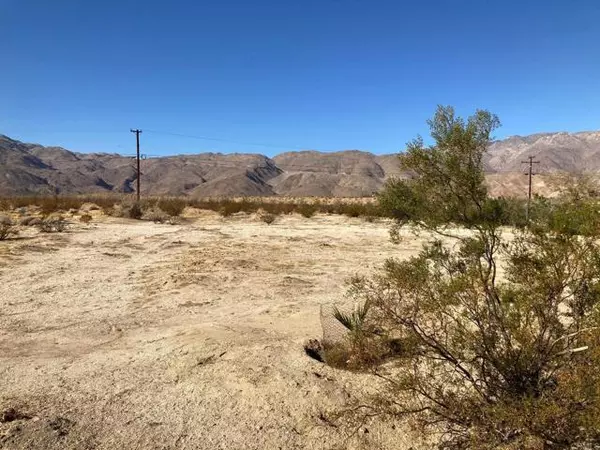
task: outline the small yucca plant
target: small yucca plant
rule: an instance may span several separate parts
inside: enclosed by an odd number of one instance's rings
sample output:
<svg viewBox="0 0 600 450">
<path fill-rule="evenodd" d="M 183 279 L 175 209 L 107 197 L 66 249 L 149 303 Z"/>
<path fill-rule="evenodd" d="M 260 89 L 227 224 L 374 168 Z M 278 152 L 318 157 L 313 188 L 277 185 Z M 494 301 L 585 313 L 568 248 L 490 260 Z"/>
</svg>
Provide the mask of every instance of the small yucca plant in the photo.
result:
<svg viewBox="0 0 600 450">
<path fill-rule="evenodd" d="M 365 330 L 365 324 L 369 308 L 369 302 L 366 302 L 362 305 L 357 305 L 351 313 L 345 313 L 341 311 L 336 307 L 334 307 L 333 314 L 336 319 L 346 328 L 348 329 L 351 334 L 362 334 Z"/>
</svg>

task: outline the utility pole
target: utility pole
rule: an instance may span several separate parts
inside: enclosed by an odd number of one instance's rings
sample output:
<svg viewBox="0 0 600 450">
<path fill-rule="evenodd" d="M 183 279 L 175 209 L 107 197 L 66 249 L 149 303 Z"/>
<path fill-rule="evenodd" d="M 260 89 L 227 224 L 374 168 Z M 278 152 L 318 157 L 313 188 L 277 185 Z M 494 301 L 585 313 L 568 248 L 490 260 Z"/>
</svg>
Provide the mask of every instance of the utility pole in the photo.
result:
<svg viewBox="0 0 600 450">
<path fill-rule="evenodd" d="M 528 223 L 529 219 L 530 205 L 532 194 L 532 184 L 533 168 L 533 164 L 539 164 L 541 161 L 533 161 L 534 156 L 529 156 L 527 161 L 522 161 L 522 163 L 528 164 L 528 173 L 524 174 L 528 176 L 528 197 L 526 211 L 526 220 Z"/>
<path fill-rule="evenodd" d="M 136 180 L 137 188 L 136 186 L 137 194 L 137 200 L 139 203 L 140 199 L 140 180 L 141 176 L 140 165 L 140 133 L 142 133 L 142 130 L 136 129 L 132 129 L 129 131 L 136 134 L 136 145 L 137 151 L 136 155 L 137 167 L 137 175 Z"/>
</svg>

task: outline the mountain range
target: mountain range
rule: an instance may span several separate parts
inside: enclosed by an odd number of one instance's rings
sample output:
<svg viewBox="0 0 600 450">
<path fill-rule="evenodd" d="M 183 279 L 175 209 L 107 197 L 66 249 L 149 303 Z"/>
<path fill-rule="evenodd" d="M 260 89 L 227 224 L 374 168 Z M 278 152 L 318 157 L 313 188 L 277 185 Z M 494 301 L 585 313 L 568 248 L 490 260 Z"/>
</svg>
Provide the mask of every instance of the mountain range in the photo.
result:
<svg viewBox="0 0 600 450">
<path fill-rule="evenodd" d="M 258 154 L 230 154 L 208 153 L 151 158 L 141 161 L 142 182 L 142 195 L 189 195 L 195 197 L 228 196 L 320 196 L 355 197 L 370 196 L 381 188 L 387 178 L 401 175 L 396 155 L 377 155 L 356 149 L 329 153 L 304 151 L 282 153 L 272 158 Z M 122 192 L 134 192 L 136 176 L 135 159 L 106 153 L 79 153 L 60 148 L 24 143 L 0 134 L 0 195 L 59 194 Z M 524 161 L 530 156 L 541 162 L 534 168 L 542 175 L 535 177 L 535 188 L 543 194 L 552 189 L 547 182 L 549 173 L 560 171 L 575 172 L 600 170 L 600 131 L 572 133 L 543 133 L 523 137 L 515 136 L 493 142 L 489 148 L 484 162 L 488 184 L 493 195 L 522 195 L 526 190 L 527 177 L 523 177 Z"/>
</svg>

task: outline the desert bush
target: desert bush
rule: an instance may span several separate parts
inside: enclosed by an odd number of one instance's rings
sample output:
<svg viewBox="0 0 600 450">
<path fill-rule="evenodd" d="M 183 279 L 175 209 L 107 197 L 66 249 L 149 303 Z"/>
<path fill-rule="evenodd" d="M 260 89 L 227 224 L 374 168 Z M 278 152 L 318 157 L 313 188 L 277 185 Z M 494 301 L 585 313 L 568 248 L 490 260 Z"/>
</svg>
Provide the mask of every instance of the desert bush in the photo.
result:
<svg viewBox="0 0 600 450">
<path fill-rule="evenodd" d="M 93 211 L 97 211 L 102 209 L 100 206 L 94 203 L 85 203 L 80 207 L 80 211 L 86 212 Z"/>
<path fill-rule="evenodd" d="M 273 223 L 276 219 L 276 217 L 274 214 L 266 212 L 260 212 L 259 215 L 259 219 L 265 223 L 269 225 Z"/>
<path fill-rule="evenodd" d="M 287 215 L 292 214 L 295 210 L 297 206 L 291 202 L 275 202 L 270 204 L 267 208 L 268 211 L 276 215 L 283 215 L 281 214 Z"/>
<path fill-rule="evenodd" d="M 152 221 L 156 223 L 163 223 L 167 222 L 170 218 L 170 216 L 158 207 L 156 206 L 144 212 L 142 219 L 145 220 Z"/>
<path fill-rule="evenodd" d="M 5 240 L 12 235 L 18 234 L 18 230 L 15 226 L 13 221 L 8 216 L 0 215 L 0 240 Z"/>
<path fill-rule="evenodd" d="M 184 199 L 176 198 L 163 198 L 158 200 L 157 205 L 158 208 L 170 216 L 175 217 L 180 216 L 183 211 L 187 205 L 187 203 Z"/>
<path fill-rule="evenodd" d="M 350 204 L 344 205 L 344 206 L 340 208 L 342 210 L 343 214 L 349 217 L 355 217 L 353 218 L 360 217 L 361 215 L 365 215 L 366 205 L 364 205 L 357 203 L 352 203 Z"/>
<path fill-rule="evenodd" d="M 141 219 L 143 215 L 143 211 L 142 206 L 140 202 L 134 202 L 134 203 L 123 208 L 124 214 L 125 212 L 126 217 L 133 219 L 139 220 Z"/>
<path fill-rule="evenodd" d="M 218 210 L 217 210 L 220 215 L 224 217 L 227 217 L 238 212 L 240 212 L 240 207 L 234 202 L 229 202 L 220 206 Z"/>
<path fill-rule="evenodd" d="M 79 219 L 80 221 L 81 222 L 86 224 L 92 221 L 92 216 L 88 214 L 82 214 Z"/>
<path fill-rule="evenodd" d="M 439 448 L 450 449 L 532 448 L 557 449 L 596 448 L 600 445 L 600 306 L 600 217 L 594 204 L 559 201 L 541 208 L 544 212 L 513 231 L 513 239 L 505 239 L 501 227 L 510 215 L 504 201 L 489 199 L 484 185 L 482 158 L 498 119 L 486 111 L 479 111 L 466 121 L 456 117 L 452 108 L 440 107 L 430 124 L 434 145 L 426 148 L 420 139 L 411 143 L 400 159 L 402 168 L 412 174 L 412 178 L 389 182 L 379 200 L 400 224 L 410 223 L 435 234 L 418 255 L 407 260 L 389 259 L 379 273 L 369 278 L 355 278 L 351 290 L 368 305 L 368 313 L 338 319 L 343 323 L 369 323 L 380 334 L 413 343 L 414 349 L 392 364 L 376 368 L 375 374 L 387 382 L 388 391 L 370 399 L 364 409 L 371 415 L 412 416 L 416 425 L 439 435 Z M 454 233 L 448 225 L 459 223 L 470 233 Z"/>
<path fill-rule="evenodd" d="M 13 209 L 28 208 L 32 206 L 37 206 L 43 214 L 48 215 L 56 212 L 72 210 L 78 210 L 83 206 L 87 204 L 95 204 L 95 207 L 107 208 L 120 201 L 120 197 L 116 195 L 55 195 L 51 196 L 45 195 L 36 195 L 32 196 L 20 196 L 0 198 L 0 205 L 5 205 L 5 209 Z"/>
<path fill-rule="evenodd" d="M 323 341 L 322 346 L 322 352 L 324 361 L 333 367 L 356 371 L 371 370 L 393 357 L 404 357 L 405 353 L 409 351 L 409 346 L 402 343 L 400 339 L 390 337 L 377 323 L 369 312 L 371 303 L 368 299 L 364 304 L 356 306 L 352 312 L 343 312 L 334 307 L 334 317 L 347 329 L 348 333 L 345 339 L 333 342 Z"/>
<path fill-rule="evenodd" d="M 110 207 L 108 207 L 103 209 L 104 214 L 111 217 L 121 217 L 123 216 L 123 212 L 120 206 L 121 205 L 114 205 Z"/>
<path fill-rule="evenodd" d="M 47 215 L 56 212 L 61 211 L 61 206 L 65 206 L 63 201 L 63 205 L 61 205 L 60 199 L 56 196 L 52 197 L 44 197 L 39 199 L 38 203 L 42 214 Z"/>
<path fill-rule="evenodd" d="M 304 217 L 307 218 L 311 218 L 317 211 L 317 206 L 313 204 L 302 202 L 304 203 L 301 203 L 297 206 L 296 211 Z"/>
<path fill-rule="evenodd" d="M 14 235 L 18 234 L 18 230 L 12 225 L 11 225 L 4 223 L 0 223 L 0 242 L 1 240 L 5 240 L 8 238 L 12 235 Z"/>
<path fill-rule="evenodd" d="M 182 218 L 178 216 L 169 216 L 166 221 L 169 225 L 178 225 L 182 223 Z"/>
<path fill-rule="evenodd" d="M 49 216 L 40 221 L 37 225 L 38 228 L 41 232 L 46 233 L 62 232 L 66 230 L 67 223 L 62 216 Z"/>
</svg>

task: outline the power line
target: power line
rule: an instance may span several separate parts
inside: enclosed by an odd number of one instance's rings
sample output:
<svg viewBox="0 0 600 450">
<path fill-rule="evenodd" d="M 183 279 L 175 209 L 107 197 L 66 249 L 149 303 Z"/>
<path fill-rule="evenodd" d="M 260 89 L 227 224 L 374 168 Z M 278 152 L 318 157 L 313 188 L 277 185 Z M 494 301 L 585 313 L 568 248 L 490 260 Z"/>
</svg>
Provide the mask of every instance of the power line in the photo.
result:
<svg viewBox="0 0 600 450">
<path fill-rule="evenodd" d="M 281 150 L 286 148 L 300 150 L 305 149 L 311 147 L 290 146 L 284 145 L 280 145 L 265 143 L 246 142 L 213 137 L 203 136 L 190 135 L 178 133 L 169 132 L 153 130 L 145 130 L 149 133 L 167 135 L 202 140 L 230 143 L 241 145 L 260 146 L 260 147 L 275 148 Z"/>
<path fill-rule="evenodd" d="M 529 217 L 530 205 L 532 193 L 532 184 L 533 168 L 533 164 L 538 164 L 541 162 L 533 160 L 534 156 L 529 156 L 527 161 L 521 161 L 521 163 L 525 163 L 529 165 L 528 172 L 524 175 L 528 175 L 528 197 L 526 209 L 526 221 L 529 222 Z"/>
<path fill-rule="evenodd" d="M 324 152 L 335 151 L 338 149 L 320 149 L 310 146 L 288 145 L 270 143 L 242 141 L 217 137 L 194 135 L 165 131 L 145 129 L 144 131 L 148 133 L 192 139 L 241 145 L 261 147 L 276 149 L 281 151 L 290 150 L 311 150 Z M 39 132 L 61 134 L 114 134 L 123 132 L 108 130 L 100 130 L 60 130 L 38 131 Z M 86 153 L 106 153 L 105 151 L 99 150 L 83 152 Z M 116 147 L 122 147 L 121 143 Z M 151 155 L 154 156 L 163 156 L 161 155 Z"/>
<path fill-rule="evenodd" d="M 142 130 L 136 129 L 132 129 L 129 131 L 136 134 L 136 145 L 137 153 L 136 151 L 137 171 L 136 181 L 137 183 L 137 200 L 139 203 L 140 199 L 140 180 L 141 176 L 140 165 L 140 141 L 139 136 L 141 132 L 142 134 Z"/>
</svg>

